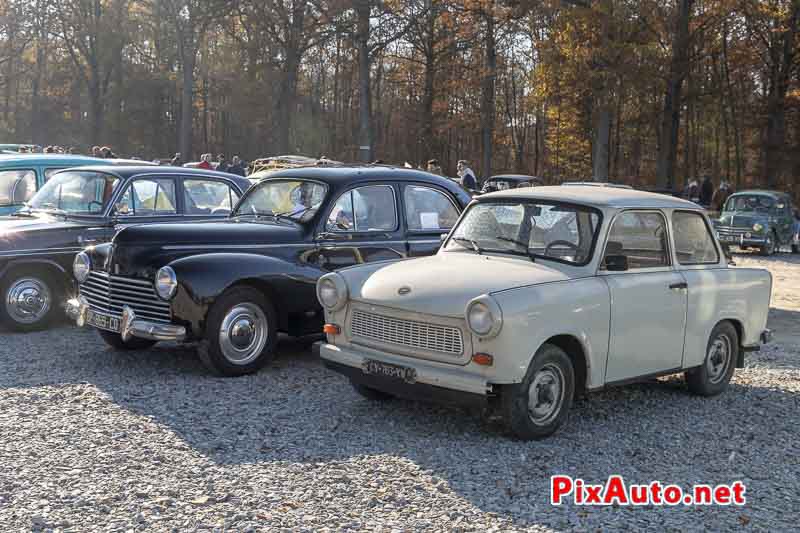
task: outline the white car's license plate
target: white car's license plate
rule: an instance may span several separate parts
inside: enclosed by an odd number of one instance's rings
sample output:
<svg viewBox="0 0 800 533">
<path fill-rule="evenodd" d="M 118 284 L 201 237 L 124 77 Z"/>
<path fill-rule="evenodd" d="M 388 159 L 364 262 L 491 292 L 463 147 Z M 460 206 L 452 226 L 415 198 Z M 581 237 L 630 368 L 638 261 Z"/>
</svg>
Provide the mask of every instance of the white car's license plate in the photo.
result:
<svg viewBox="0 0 800 533">
<path fill-rule="evenodd" d="M 118 333 L 120 332 L 120 319 L 112 316 L 96 312 L 88 309 L 86 319 L 88 324 L 97 328 Z"/>
<path fill-rule="evenodd" d="M 365 360 L 362 365 L 362 371 L 367 374 L 402 380 L 411 383 L 415 382 L 416 378 L 416 370 L 412 368 L 385 363 L 373 360 Z"/>
</svg>

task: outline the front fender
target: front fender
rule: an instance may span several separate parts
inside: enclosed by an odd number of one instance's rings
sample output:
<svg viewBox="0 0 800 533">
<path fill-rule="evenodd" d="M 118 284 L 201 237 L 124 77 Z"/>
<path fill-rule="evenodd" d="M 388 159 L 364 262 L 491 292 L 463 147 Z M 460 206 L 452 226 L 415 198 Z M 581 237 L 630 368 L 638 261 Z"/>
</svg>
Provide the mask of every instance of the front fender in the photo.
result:
<svg viewBox="0 0 800 533">
<path fill-rule="evenodd" d="M 168 264 L 176 273 L 178 288 L 172 304 L 173 316 L 177 321 L 188 324 L 196 337 L 205 329 L 205 318 L 216 300 L 229 288 L 238 284 L 248 284 L 261 290 L 273 304 L 280 318 L 289 314 L 319 309 L 315 291 L 316 281 L 324 272 L 305 264 L 300 264 L 273 257 L 242 253 L 208 253 L 177 259 Z"/>
</svg>

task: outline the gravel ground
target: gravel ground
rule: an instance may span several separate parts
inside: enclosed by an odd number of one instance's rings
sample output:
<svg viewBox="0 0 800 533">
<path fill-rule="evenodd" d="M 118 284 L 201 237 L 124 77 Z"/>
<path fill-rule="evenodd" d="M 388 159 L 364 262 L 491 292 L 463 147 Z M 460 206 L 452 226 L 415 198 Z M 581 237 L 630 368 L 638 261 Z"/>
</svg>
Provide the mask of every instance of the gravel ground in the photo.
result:
<svg viewBox="0 0 800 533">
<path fill-rule="evenodd" d="M 749 359 L 747 368 L 738 370 L 729 391 L 713 400 L 691 397 L 676 379 L 614 389 L 579 400 L 566 427 L 546 442 L 522 443 L 505 438 L 498 427 L 460 411 L 400 401 L 378 406 L 358 397 L 343 378 L 326 370 L 302 345 L 283 341 L 279 361 L 256 375 L 238 379 L 210 378 L 188 348 L 165 345 L 136 355 L 109 352 L 94 332 L 65 327 L 30 335 L 1 334 L 0 353 L 0 526 L 4 530 L 124 531 L 201 530 L 235 531 L 260 530 L 523 530 L 541 531 L 629 529 L 704 530 L 794 530 L 800 513 L 800 427 L 800 340 L 789 335 Z M 746 482 L 748 499 L 746 507 L 598 508 L 548 505 L 548 478 L 557 472 L 601 483 L 611 474 L 623 474 L 628 482 L 692 484 Z M 775 282 L 776 320 L 797 323 L 800 261 L 784 256 L 768 260 L 743 257 L 739 264 L 768 266 L 785 279 Z"/>
</svg>

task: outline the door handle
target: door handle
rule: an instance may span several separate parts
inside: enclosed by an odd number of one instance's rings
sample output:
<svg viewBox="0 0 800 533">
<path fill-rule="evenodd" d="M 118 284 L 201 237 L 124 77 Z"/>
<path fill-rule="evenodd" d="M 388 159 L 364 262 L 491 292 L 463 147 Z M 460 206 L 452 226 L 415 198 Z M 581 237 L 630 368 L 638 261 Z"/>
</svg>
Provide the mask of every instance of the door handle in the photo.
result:
<svg viewBox="0 0 800 533">
<path fill-rule="evenodd" d="M 680 282 L 678 283 L 674 283 L 669 285 L 669 289 L 673 290 L 677 290 L 688 289 L 688 284 L 685 282 Z"/>
</svg>

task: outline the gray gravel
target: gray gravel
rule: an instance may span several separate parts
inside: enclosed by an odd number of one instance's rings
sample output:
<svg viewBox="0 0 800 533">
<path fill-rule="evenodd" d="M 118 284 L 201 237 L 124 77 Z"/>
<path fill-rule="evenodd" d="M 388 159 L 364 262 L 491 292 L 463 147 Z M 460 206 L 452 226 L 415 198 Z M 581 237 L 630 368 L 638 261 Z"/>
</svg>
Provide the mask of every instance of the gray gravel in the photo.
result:
<svg viewBox="0 0 800 533">
<path fill-rule="evenodd" d="M 280 360 L 257 375 L 238 379 L 210 378 L 189 349 L 167 345 L 135 355 L 109 352 L 94 332 L 64 328 L 28 335 L 0 333 L 0 527 L 4 530 L 126 531 L 131 530 L 365 530 L 588 530 L 604 529 L 728 530 L 739 528 L 774 531 L 795 529 L 800 512 L 800 344 L 779 343 L 749 357 L 748 368 L 737 371 L 732 388 L 719 398 L 701 399 L 688 395 L 682 382 L 674 379 L 610 390 L 578 401 L 567 426 L 549 440 L 528 444 L 507 439 L 496 425 L 481 422 L 461 411 L 400 401 L 378 406 L 358 397 L 343 378 L 326 370 L 302 345 L 283 341 Z M 602 508 L 548 505 L 548 476 L 561 472 L 595 483 L 619 472 L 630 482 L 729 483 L 740 478 L 748 485 L 746 507 Z"/>
</svg>

